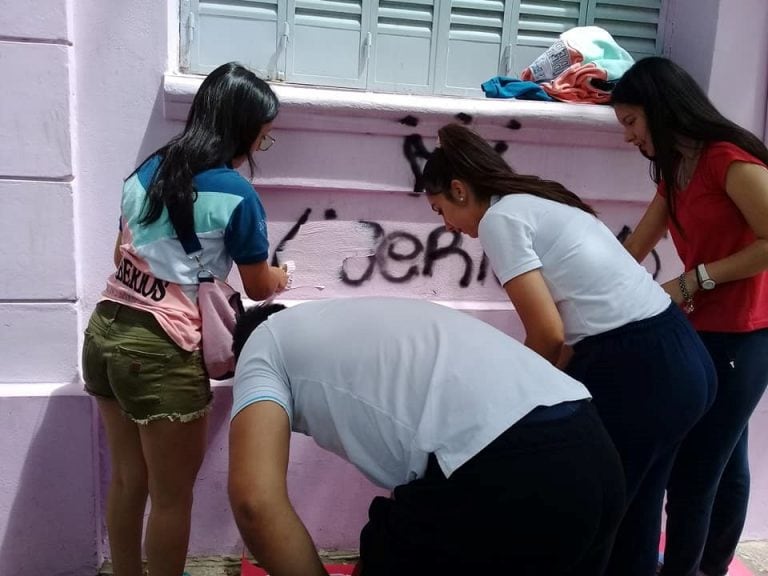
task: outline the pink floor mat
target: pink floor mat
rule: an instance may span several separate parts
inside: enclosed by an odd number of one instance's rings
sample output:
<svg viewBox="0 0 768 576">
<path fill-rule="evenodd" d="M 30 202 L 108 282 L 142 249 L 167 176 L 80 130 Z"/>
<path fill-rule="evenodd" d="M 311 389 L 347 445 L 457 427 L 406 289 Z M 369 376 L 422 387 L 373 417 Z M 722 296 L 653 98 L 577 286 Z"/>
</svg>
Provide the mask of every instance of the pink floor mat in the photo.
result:
<svg viewBox="0 0 768 576">
<path fill-rule="evenodd" d="M 729 567 L 728 576 L 754 576 L 752 572 L 737 558 L 735 558 Z M 662 534 L 660 544 L 659 560 L 663 563 L 663 555 L 665 540 L 665 536 L 666 535 Z"/>
<path fill-rule="evenodd" d="M 334 565 L 324 564 L 325 568 L 331 576 L 351 576 L 356 565 L 352 564 Z M 241 562 L 241 576 L 268 576 L 267 572 L 251 563 L 244 557 Z"/>
</svg>

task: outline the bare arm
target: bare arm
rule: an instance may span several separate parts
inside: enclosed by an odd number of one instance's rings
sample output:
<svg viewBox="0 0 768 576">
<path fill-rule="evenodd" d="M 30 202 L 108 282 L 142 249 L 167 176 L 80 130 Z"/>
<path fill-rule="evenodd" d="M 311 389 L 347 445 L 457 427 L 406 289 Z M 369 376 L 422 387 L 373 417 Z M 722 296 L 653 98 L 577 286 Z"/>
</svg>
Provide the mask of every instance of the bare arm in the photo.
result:
<svg viewBox="0 0 768 576">
<path fill-rule="evenodd" d="M 122 232 L 118 232 L 113 254 L 113 259 L 116 267 L 118 267 L 122 259 L 122 255 L 120 249 L 121 242 L 122 236 Z"/>
<path fill-rule="evenodd" d="M 533 270 L 510 280 L 504 284 L 504 288 L 518 313 L 526 330 L 526 336 L 525 345 L 533 350 L 555 365 L 559 364 L 564 345 L 564 326 L 558 310 L 540 271 Z"/>
<path fill-rule="evenodd" d="M 657 194 L 651 202 L 642 218 L 635 229 L 625 240 L 623 244 L 627 250 L 638 262 L 642 262 L 661 239 L 667 230 L 668 212 L 665 199 Z"/>
<path fill-rule="evenodd" d="M 238 528 L 246 545 L 271 576 L 327 576 L 309 534 L 292 507 L 287 494 L 286 477 L 289 451 L 290 429 L 288 417 L 282 407 L 272 401 L 261 401 L 247 407 L 233 419 L 230 429 L 229 469 L 228 487 L 230 502 Z"/>
<path fill-rule="evenodd" d="M 712 262 L 704 262 L 709 275 L 718 284 L 751 277 L 768 269 L 768 170 L 763 166 L 735 161 L 729 168 L 726 179 L 726 192 L 738 208 L 756 236 L 756 241 L 743 249 L 722 259 Z"/>
<path fill-rule="evenodd" d="M 703 262 L 711 278 L 718 284 L 748 278 L 768 269 L 768 170 L 761 166 L 737 161 L 729 168 L 726 179 L 726 192 L 744 216 L 757 238 L 753 243 L 741 250 L 722 259 L 711 262 Z M 680 304 L 683 300 L 678 279 L 673 279 L 662 285 L 676 303 Z M 685 272 L 687 287 L 692 296 L 699 290 L 695 269 Z"/>
<path fill-rule="evenodd" d="M 288 276 L 285 270 L 279 267 L 270 266 L 265 261 L 253 264 L 237 265 L 245 291 L 248 297 L 254 300 L 263 300 L 285 289 L 288 280 Z"/>
</svg>

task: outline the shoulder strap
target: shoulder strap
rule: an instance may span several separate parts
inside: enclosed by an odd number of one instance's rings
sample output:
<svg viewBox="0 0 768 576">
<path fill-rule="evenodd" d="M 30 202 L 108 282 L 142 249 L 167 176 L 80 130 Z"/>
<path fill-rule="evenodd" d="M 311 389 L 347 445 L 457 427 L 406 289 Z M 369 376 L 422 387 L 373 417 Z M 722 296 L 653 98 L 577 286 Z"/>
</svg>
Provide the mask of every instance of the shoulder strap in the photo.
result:
<svg viewBox="0 0 768 576">
<path fill-rule="evenodd" d="M 194 234 L 189 237 L 185 238 L 178 237 L 179 241 L 188 257 L 196 262 L 198 267 L 198 281 L 214 278 L 214 274 L 203 266 L 201 259 L 202 251 L 202 247 L 197 234 Z"/>
<path fill-rule="evenodd" d="M 182 239 L 180 236 L 179 240 L 186 254 L 188 255 L 202 251 L 202 247 L 198 237 L 195 233 L 190 237 Z"/>
</svg>

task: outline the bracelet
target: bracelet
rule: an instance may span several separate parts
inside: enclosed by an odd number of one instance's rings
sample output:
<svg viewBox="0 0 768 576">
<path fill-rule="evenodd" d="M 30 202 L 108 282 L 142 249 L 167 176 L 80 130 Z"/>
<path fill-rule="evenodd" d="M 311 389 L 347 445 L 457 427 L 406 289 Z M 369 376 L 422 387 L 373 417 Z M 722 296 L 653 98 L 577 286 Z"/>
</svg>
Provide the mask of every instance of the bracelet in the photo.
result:
<svg viewBox="0 0 768 576">
<path fill-rule="evenodd" d="M 688 289 L 685 272 L 679 276 L 678 281 L 681 293 L 683 297 L 683 309 L 688 315 L 694 311 L 694 305 L 693 298 L 691 294 Z"/>
</svg>

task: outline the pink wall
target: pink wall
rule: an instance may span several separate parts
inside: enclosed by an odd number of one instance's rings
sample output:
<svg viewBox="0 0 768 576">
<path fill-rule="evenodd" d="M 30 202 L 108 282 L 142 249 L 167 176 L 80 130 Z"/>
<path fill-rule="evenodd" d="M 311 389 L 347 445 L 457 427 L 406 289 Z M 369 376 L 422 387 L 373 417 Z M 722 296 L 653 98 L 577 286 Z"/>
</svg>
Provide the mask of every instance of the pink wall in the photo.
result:
<svg viewBox="0 0 768 576">
<path fill-rule="evenodd" d="M 78 373 L 79 291 L 75 213 L 76 204 L 74 121 L 75 108 L 73 30 L 66 2 L 59 0 L 40 0 L 32 11 L 27 4 L 2 0 L 0 4 L 0 135 L 0 199 L 0 264 L 0 426 L 0 574 L 92 574 L 100 559 L 100 531 L 93 413 L 90 403 L 78 395 Z"/>
<path fill-rule="evenodd" d="M 763 0 L 721 0 L 709 91 L 711 99 L 729 118 L 763 137 L 766 117 L 766 95 L 768 91 L 768 64 L 765 59 L 768 54 L 768 8 Z"/>
<path fill-rule="evenodd" d="M 708 92 L 714 103 L 726 116 L 760 136 L 764 135 L 766 115 L 766 95 L 768 88 L 768 67 L 765 62 L 768 51 L 768 37 L 765 33 L 768 23 L 768 6 L 764 0 L 669 0 L 668 19 L 665 29 L 668 56 L 685 67 Z"/>
<path fill-rule="evenodd" d="M 106 550 L 101 519 L 108 463 L 90 399 L 82 394 L 78 368 L 79 335 L 111 269 L 121 181 L 141 159 L 177 131 L 195 83 L 164 76 L 172 59 L 174 7 L 149 0 L 119 3 L 96 0 L 42 0 L 34 12 L 23 3 L 0 0 L 0 77 L 4 78 L 0 101 L 0 155 L 0 259 L 5 269 L 0 278 L 0 463 L 0 574 L 44 573 L 77 574 L 92 573 Z M 558 179 L 591 201 L 614 232 L 635 224 L 652 193 L 645 162 L 624 144 L 609 109 L 563 105 L 354 95 L 278 87 L 284 106 L 276 125 L 277 144 L 260 158 L 262 166 L 256 180 L 271 219 L 269 231 L 274 248 L 308 209 L 307 221 L 285 246 L 283 257 L 295 259 L 300 266 L 291 300 L 370 294 L 398 294 L 445 301 L 519 336 L 520 326 L 492 276 L 482 278 L 478 245 L 468 239 L 443 258 L 437 250 L 449 241 L 423 199 L 410 196 L 414 178 L 402 150 L 407 137 L 419 134 L 431 150 L 436 128 L 460 112 L 472 114 L 476 128 L 490 139 L 507 142 L 507 157 L 516 168 Z M 762 35 L 768 7 L 760 0 L 707 0 L 705 11 L 698 0 L 672 0 L 668 30 L 672 55 L 695 71 L 725 111 L 749 126 L 765 125 L 765 39 Z M 315 447 L 311 440 L 297 436 L 292 447 L 289 486 L 298 509 L 320 548 L 354 549 L 370 497 L 379 492 L 349 466 Z M 211 426 L 210 447 L 197 487 L 190 555 L 238 554 L 241 546 L 226 501 L 226 438 L 230 391 L 226 384 L 218 386 Z M 768 458 L 754 452 L 754 494 L 746 536 L 768 539 Z M 661 280 L 677 274 L 679 264 L 666 240 L 659 248 Z M 696 18 L 711 32 L 711 47 L 694 47 Z M 753 422 L 754 438 L 766 432 L 768 418 L 764 402 Z M 398 122 L 409 113 L 420 121 L 415 128 Z M 749 10 L 729 11 L 742 1 L 749 1 Z M 517 131 L 505 127 L 512 118 L 523 126 Z M 729 88 L 740 81 L 737 97 Z M 432 277 L 422 274 L 431 263 Z"/>
</svg>

